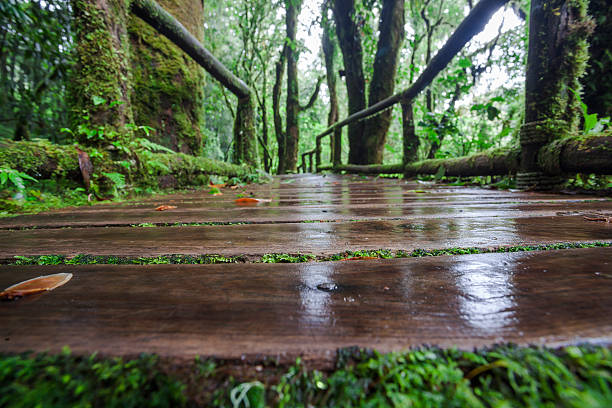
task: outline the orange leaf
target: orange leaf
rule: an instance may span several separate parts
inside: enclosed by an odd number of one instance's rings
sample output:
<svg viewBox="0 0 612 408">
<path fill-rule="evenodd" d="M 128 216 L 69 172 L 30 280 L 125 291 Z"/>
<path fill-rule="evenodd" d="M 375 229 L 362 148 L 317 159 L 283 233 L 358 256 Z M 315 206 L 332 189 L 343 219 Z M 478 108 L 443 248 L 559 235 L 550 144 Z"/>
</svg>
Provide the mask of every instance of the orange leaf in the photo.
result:
<svg viewBox="0 0 612 408">
<path fill-rule="evenodd" d="M 10 300 L 15 298 L 39 293 L 52 290 L 67 283 L 72 277 L 72 273 L 59 273 L 50 275 L 42 276 L 27 280 L 11 286 L 0 292 L 0 299 L 6 299 Z"/>
<path fill-rule="evenodd" d="M 172 209 L 176 209 L 177 208 L 176 206 L 168 205 L 161 205 L 155 208 L 156 211 L 164 211 Z"/>
<path fill-rule="evenodd" d="M 264 199 L 260 199 L 248 197 L 243 197 L 245 198 L 239 198 L 234 201 L 238 205 L 244 205 L 242 206 L 251 205 L 255 205 L 264 202 L 269 202 L 272 200 Z"/>
<path fill-rule="evenodd" d="M 226 183 L 220 184 L 212 184 L 212 182 L 210 182 L 209 185 L 209 187 L 216 188 L 222 188 L 226 187 Z"/>
</svg>

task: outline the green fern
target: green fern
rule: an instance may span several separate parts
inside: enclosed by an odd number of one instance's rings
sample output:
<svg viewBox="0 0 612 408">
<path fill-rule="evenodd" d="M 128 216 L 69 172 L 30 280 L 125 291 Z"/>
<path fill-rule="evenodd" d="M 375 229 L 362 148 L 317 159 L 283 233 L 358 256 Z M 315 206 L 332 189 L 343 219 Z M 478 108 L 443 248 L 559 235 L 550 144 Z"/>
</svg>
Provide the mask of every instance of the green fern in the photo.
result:
<svg viewBox="0 0 612 408">
<path fill-rule="evenodd" d="M 4 167 L 0 167 L 0 186 L 6 185 L 10 182 L 16 188 L 21 191 L 25 189 L 25 180 L 36 182 L 38 181 L 36 179 L 26 174 L 15 169 Z"/>
<path fill-rule="evenodd" d="M 103 173 L 105 172 L 101 173 L 106 177 L 113 183 L 115 188 L 120 189 L 125 187 L 126 185 L 125 177 L 123 174 L 117 173 Z"/>
</svg>

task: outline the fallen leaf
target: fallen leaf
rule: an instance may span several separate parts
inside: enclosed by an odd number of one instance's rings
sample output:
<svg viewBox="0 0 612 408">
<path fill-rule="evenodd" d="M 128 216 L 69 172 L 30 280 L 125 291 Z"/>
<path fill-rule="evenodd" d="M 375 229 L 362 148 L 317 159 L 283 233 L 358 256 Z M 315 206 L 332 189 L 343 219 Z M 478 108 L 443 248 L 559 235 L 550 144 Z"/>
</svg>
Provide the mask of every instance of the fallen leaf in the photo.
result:
<svg viewBox="0 0 612 408">
<path fill-rule="evenodd" d="M 60 273 L 56 274 L 48 275 L 34 278 L 18 283 L 7 288 L 4 291 L 0 292 L 0 299 L 12 300 L 16 298 L 52 290 L 67 283 L 72 277 L 72 273 Z"/>
<path fill-rule="evenodd" d="M 176 209 L 177 208 L 176 206 L 168 205 L 161 205 L 155 208 L 156 211 L 164 211 L 172 209 Z"/>
<path fill-rule="evenodd" d="M 248 197 L 242 197 L 244 198 L 239 198 L 234 201 L 238 205 L 253 205 L 258 204 L 264 202 L 269 202 L 272 200 L 266 199 L 260 199 Z"/>
<path fill-rule="evenodd" d="M 584 216 L 584 219 L 588 221 L 604 222 L 611 223 L 612 223 L 612 217 L 599 216 L 593 217 Z"/>
<path fill-rule="evenodd" d="M 230 189 L 234 190 L 238 188 L 240 186 L 238 185 L 232 185 L 234 186 L 230 186 Z"/>
<path fill-rule="evenodd" d="M 222 188 L 226 187 L 226 183 L 220 184 L 215 184 L 209 183 L 209 187 L 214 188 Z"/>
</svg>

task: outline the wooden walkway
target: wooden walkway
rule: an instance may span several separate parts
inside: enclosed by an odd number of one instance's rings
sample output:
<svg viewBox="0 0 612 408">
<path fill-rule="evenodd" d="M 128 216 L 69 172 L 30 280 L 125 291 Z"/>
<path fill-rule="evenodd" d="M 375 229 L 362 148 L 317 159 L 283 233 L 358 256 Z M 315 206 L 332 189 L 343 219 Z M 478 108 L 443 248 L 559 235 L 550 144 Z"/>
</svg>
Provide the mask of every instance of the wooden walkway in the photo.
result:
<svg viewBox="0 0 612 408">
<path fill-rule="evenodd" d="M 41 296 L 0 303 L 0 351 L 59 350 L 66 344 L 77 353 L 99 352 L 111 355 L 134 355 L 145 351 L 185 359 L 196 355 L 255 360 L 271 358 L 289 362 L 299 355 L 311 360 L 332 360 L 337 348 L 356 345 L 390 351 L 426 344 L 469 348 L 503 342 L 557 345 L 585 342 L 612 343 L 612 247 L 434 257 L 281 264 L 249 263 L 208 265 L 116 265 L 0 266 L 0 289 L 26 279 L 48 273 L 71 272 L 75 275 L 68 284 Z M 590 220 L 612 215 L 612 200 L 605 198 L 441 186 L 385 179 L 304 175 L 278 178 L 268 185 L 249 186 L 244 190 L 222 189 L 224 195 L 214 197 L 206 192 L 183 194 L 131 203 L 60 210 L 38 215 L 0 219 L 0 261 L 7 263 L 17 255 L 109 255 L 132 258 L 172 254 L 242 256 L 254 260 L 268 252 L 328 256 L 346 251 L 385 249 L 400 251 L 473 247 L 493 249 L 512 245 L 599 242 L 612 242 L 612 224 Z M 271 201 L 239 208 L 234 201 L 238 193 Z M 154 211 L 160 204 L 175 205 L 177 209 Z"/>
</svg>

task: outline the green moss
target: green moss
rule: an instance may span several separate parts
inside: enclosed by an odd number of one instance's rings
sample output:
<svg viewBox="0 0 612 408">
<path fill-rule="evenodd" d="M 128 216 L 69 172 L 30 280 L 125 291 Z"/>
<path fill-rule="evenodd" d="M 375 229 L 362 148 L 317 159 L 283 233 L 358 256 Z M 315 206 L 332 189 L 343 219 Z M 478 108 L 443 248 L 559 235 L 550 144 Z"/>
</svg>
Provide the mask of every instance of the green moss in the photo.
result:
<svg viewBox="0 0 612 408">
<path fill-rule="evenodd" d="M 163 264 L 215 264 L 236 263 L 244 260 L 240 257 L 230 256 L 230 257 L 212 254 L 210 255 L 162 255 L 155 257 L 135 257 L 113 256 L 102 256 L 81 254 L 73 257 L 68 257 L 61 255 L 46 255 L 29 257 L 21 256 L 16 256 L 13 265 L 78 265 L 101 264 L 131 264 L 140 265 Z"/>
<path fill-rule="evenodd" d="M 149 126 L 157 130 L 150 138 L 156 142 L 177 151 L 197 155 L 202 153 L 202 135 L 200 129 L 203 116 L 203 93 L 204 71 L 195 61 L 167 39 L 137 17 L 131 16 L 128 22 L 128 28 L 132 50 L 133 92 L 131 96 L 136 124 Z M 181 1 L 166 0 L 159 3 L 185 26 L 201 41 L 203 25 L 200 1 Z"/>
<path fill-rule="evenodd" d="M 96 2 L 84 0 L 72 0 L 72 7 L 74 11 L 74 25 L 76 33 L 76 63 L 69 86 L 73 128 L 83 125 L 104 127 L 102 134 L 114 138 L 130 138 L 130 132 L 124 127 L 128 123 L 133 123 L 132 111 L 129 92 L 131 74 L 129 65 L 130 51 L 126 28 L 126 21 L 130 2 L 121 0 L 109 0 Z M 77 135 L 79 141 L 87 145 L 101 146 L 109 141 L 104 138 L 93 140 Z"/>
<path fill-rule="evenodd" d="M 66 177 L 71 173 L 73 174 L 79 171 L 78 154 L 73 146 L 63 146 L 53 144 L 47 141 L 23 142 L 0 141 L 0 165 L 18 170 L 28 174 L 38 179 L 45 178 Z"/>
<path fill-rule="evenodd" d="M 520 245 L 496 247 L 497 248 L 460 247 L 440 249 L 416 249 L 409 252 L 401 250 L 395 251 L 386 249 L 346 251 L 329 256 L 319 256 L 312 254 L 303 254 L 273 253 L 265 254 L 254 262 L 269 263 L 302 263 L 316 261 L 343 261 L 349 258 L 375 258 L 386 259 L 416 257 L 449 256 L 490 253 L 505 253 L 602 247 L 612 247 L 612 242 L 602 242 L 598 241 L 585 243 L 559 243 L 535 245 Z M 73 257 L 67 257 L 63 255 L 15 256 L 13 262 L 7 261 L 3 262 L 14 265 L 67 265 L 90 264 L 207 264 L 249 262 L 249 257 L 245 256 L 197 255 L 162 255 L 155 257 L 97 256 L 93 255 L 81 254 Z M 152 227 L 152 223 L 141 227 Z"/>
</svg>

